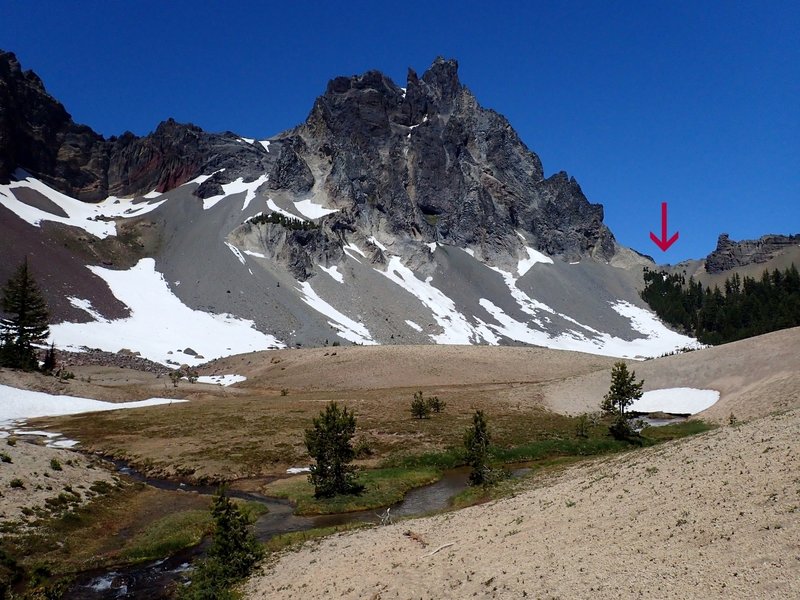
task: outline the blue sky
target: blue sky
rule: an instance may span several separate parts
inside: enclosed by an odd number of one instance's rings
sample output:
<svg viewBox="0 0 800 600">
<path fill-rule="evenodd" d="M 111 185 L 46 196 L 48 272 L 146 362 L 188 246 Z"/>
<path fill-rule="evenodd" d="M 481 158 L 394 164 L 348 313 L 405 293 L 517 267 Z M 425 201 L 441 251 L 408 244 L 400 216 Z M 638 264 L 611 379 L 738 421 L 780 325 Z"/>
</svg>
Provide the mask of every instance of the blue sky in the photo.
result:
<svg viewBox="0 0 800 600">
<path fill-rule="evenodd" d="M 718 233 L 727 232 L 735 239 L 800 232 L 800 8 L 796 2 L 460 2 L 144 2 L 48 2 L 5 0 L 0 23 L 0 48 L 15 52 L 25 68 L 35 70 L 75 119 L 108 136 L 128 130 L 144 135 L 169 116 L 215 131 L 230 130 L 249 137 L 267 137 L 302 122 L 330 78 L 380 69 L 402 85 L 409 66 L 422 73 L 437 55 L 459 59 L 461 81 L 473 91 L 481 104 L 505 115 L 529 147 L 541 157 L 547 176 L 563 169 L 578 180 L 590 201 L 604 204 L 607 223 L 621 242 L 666 263 L 704 256 L 714 248 Z M 649 240 L 649 231 L 660 232 L 660 202 L 669 202 L 670 232 L 680 231 L 680 240 L 665 254 Z"/>
</svg>

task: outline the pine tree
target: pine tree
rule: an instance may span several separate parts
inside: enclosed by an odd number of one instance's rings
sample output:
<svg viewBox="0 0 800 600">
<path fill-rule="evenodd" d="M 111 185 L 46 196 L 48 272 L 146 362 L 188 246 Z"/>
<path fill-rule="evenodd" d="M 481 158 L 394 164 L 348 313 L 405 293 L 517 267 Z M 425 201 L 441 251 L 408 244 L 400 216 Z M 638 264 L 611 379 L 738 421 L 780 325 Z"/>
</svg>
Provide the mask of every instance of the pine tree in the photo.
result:
<svg viewBox="0 0 800 600">
<path fill-rule="evenodd" d="M 358 494 L 365 488 L 356 481 L 356 467 L 350 464 L 356 456 L 352 443 L 355 432 L 356 423 L 354 415 L 345 408 L 340 409 L 336 402 L 331 402 L 319 416 L 313 419 L 313 427 L 305 431 L 305 443 L 309 453 L 315 461 L 308 479 L 315 486 L 315 497 L 329 497 L 339 494 Z"/>
<path fill-rule="evenodd" d="M 417 391 L 414 395 L 412 400 L 410 409 L 413 417 L 420 419 L 427 418 L 429 417 L 431 409 L 430 405 L 423 399 L 422 391 Z"/>
<path fill-rule="evenodd" d="M 488 429 L 488 425 L 485 417 L 483 411 L 477 410 L 473 416 L 473 421 L 472 425 L 465 433 L 464 443 L 467 455 L 467 462 L 472 469 L 469 478 L 470 485 L 480 485 L 488 483 L 490 478 L 490 470 L 488 464 L 488 454 L 490 442 L 490 435 Z"/>
<path fill-rule="evenodd" d="M 29 270 L 27 257 L 4 287 L 1 308 L 3 313 L 0 317 L 0 365 L 8 367 L 32 370 L 37 367 L 36 346 L 44 342 L 49 334 L 47 306 L 40 290 Z"/>
<path fill-rule="evenodd" d="M 626 363 L 619 361 L 612 368 L 612 376 L 610 388 L 601 405 L 602 411 L 615 417 L 610 429 L 612 435 L 618 439 L 625 439 L 633 433 L 628 423 L 625 411 L 634 401 L 643 395 L 642 389 L 644 381 L 635 382 L 635 370 L 629 373 Z"/>
<path fill-rule="evenodd" d="M 248 530 L 248 520 L 246 515 L 231 501 L 224 486 L 221 486 L 214 498 L 212 509 L 212 516 L 214 523 L 213 540 L 207 554 L 209 559 L 219 561 L 225 566 L 226 574 L 229 579 L 238 579 L 247 576 L 255 564 L 262 557 L 262 549 L 258 542 Z"/>
</svg>

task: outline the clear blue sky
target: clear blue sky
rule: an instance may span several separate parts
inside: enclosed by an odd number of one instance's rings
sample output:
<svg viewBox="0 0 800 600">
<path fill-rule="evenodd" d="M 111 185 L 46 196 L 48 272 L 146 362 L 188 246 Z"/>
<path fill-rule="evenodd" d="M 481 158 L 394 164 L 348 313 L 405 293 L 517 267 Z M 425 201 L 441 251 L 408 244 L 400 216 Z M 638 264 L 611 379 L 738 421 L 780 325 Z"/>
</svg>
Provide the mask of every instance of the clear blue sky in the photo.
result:
<svg viewBox="0 0 800 600">
<path fill-rule="evenodd" d="M 267 137 L 302 122 L 330 78 L 379 68 L 402 85 L 409 65 L 422 73 L 437 55 L 459 59 L 461 79 L 484 105 L 505 114 L 527 145 L 541 157 L 547 175 L 563 169 L 577 178 L 589 200 L 605 205 L 606 221 L 621 242 L 667 263 L 706 255 L 722 231 L 739 240 L 769 233 L 799 233 L 800 225 L 800 3 L 794 2 L 486 2 L 395 1 L 391 2 L 230 2 L 143 1 L 51 2 L 4 0 L 0 25 L 0 48 L 16 52 L 25 68 L 35 70 L 75 119 L 108 136 L 129 130 L 144 135 L 169 116 L 215 131 L 230 130 L 249 137 Z M 649 240 L 649 231 L 659 232 L 660 202 L 670 202 L 670 232 L 680 230 L 680 240 L 665 254 Z"/>
</svg>

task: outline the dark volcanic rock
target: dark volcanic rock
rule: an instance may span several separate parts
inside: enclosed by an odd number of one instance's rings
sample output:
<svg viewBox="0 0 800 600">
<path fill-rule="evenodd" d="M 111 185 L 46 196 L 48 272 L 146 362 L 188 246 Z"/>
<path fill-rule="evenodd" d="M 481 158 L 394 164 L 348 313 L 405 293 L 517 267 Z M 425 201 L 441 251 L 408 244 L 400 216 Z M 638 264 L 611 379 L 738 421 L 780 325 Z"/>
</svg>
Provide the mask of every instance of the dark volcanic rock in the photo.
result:
<svg viewBox="0 0 800 600">
<path fill-rule="evenodd" d="M 562 172 L 545 180 L 540 159 L 527 148 L 504 117 L 479 105 L 472 93 L 459 82 L 456 61 L 438 58 L 421 79 L 410 69 L 405 91 L 377 71 L 330 81 L 324 95 L 318 98 L 305 124 L 285 136 L 290 139 L 302 138 L 304 144 L 293 146 L 306 163 L 324 173 L 324 188 L 332 205 L 353 207 L 355 219 L 369 234 L 377 231 L 427 242 L 436 241 L 463 246 L 481 246 L 485 256 L 506 255 L 520 244 L 515 230 L 523 231 L 533 246 L 552 254 L 570 258 L 591 254 L 608 260 L 615 252 L 614 238 L 603 222 L 603 206 L 590 204 L 575 181 Z M 271 180 L 269 185 L 293 189 L 290 183 Z M 334 223 L 345 214 L 331 216 Z"/>
<path fill-rule="evenodd" d="M 31 71 L 23 72 L 14 54 L 0 51 L 0 182 L 8 182 L 15 169 L 22 168 L 60 191 L 85 201 L 98 201 L 110 195 L 124 196 L 147 193 L 152 190 L 163 192 L 178 186 L 202 174 L 225 168 L 229 180 L 252 172 L 268 170 L 274 159 L 259 145 L 248 144 L 232 133 L 210 134 L 191 124 L 180 124 L 171 119 L 161 123 L 153 133 L 140 138 L 129 132 L 107 140 L 84 125 L 75 124 L 65 108 L 47 93 L 40 79 Z"/>
<path fill-rule="evenodd" d="M 706 259 L 706 271 L 710 273 L 717 273 L 745 265 L 765 263 L 787 247 L 800 244 L 800 235 L 766 235 L 757 240 L 746 240 L 738 242 L 731 241 L 728 234 L 723 233 L 718 238 L 717 247 Z"/>
</svg>

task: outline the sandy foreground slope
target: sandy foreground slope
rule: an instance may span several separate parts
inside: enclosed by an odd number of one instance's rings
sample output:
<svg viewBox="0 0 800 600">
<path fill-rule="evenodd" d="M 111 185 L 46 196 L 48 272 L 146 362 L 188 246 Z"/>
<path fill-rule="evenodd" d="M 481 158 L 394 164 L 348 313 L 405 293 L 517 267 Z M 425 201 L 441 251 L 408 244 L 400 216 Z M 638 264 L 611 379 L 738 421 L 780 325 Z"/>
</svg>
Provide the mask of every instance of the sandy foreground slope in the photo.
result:
<svg viewBox="0 0 800 600">
<path fill-rule="evenodd" d="M 670 444 L 595 461 L 547 478 L 534 479 L 529 490 L 510 498 L 448 514 L 333 536 L 284 554 L 265 565 L 263 574 L 248 581 L 245 590 L 249 598 L 523 598 L 637 598 L 800 598 L 800 409 L 793 410 Z M 426 547 L 403 533 L 410 530 L 427 543 Z M 449 542 L 449 546 L 430 556 L 431 552 Z"/>
</svg>

